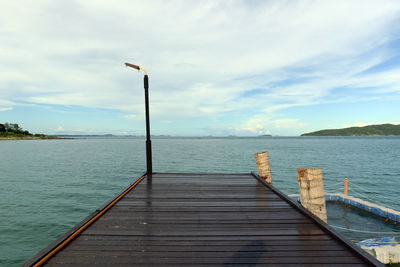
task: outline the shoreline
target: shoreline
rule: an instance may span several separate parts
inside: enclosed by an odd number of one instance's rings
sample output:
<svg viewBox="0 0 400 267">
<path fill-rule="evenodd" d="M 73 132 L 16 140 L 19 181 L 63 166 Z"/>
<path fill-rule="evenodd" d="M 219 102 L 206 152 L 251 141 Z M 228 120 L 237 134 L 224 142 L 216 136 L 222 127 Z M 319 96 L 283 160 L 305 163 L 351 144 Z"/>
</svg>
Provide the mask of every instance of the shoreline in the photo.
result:
<svg viewBox="0 0 400 267">
<path fill-rule="evenodd" d="M 0 140 L 42 140 L 47 139 L 45 140 L 56 139 L 74 139 L 76 138 L 66 137 L 60 137 L 54 136 L 50 137 L 50 136 L 48 137 L 0 137 Z"/>
</svg>

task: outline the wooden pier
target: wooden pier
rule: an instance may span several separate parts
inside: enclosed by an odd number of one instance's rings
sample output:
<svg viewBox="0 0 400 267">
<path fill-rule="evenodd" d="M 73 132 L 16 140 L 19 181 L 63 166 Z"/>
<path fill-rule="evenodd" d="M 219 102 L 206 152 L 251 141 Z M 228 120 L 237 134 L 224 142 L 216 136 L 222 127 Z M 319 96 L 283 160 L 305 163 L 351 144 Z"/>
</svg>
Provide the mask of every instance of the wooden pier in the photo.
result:
<svg viewBox="0 0 400 267">
<path fill-rule="evenodd" d="M 254 174 L 190 174 L 154 173 L 151 180 L 145 175 L 108 203 L 88 217 L 63 236 L 44 249 L 22 266 L 165 266 L 256 266 L 383 266 L 380 262 L 336 232 L 326 224 L 304 209 L 272 186 L 266 183 Z"/>
</svg>

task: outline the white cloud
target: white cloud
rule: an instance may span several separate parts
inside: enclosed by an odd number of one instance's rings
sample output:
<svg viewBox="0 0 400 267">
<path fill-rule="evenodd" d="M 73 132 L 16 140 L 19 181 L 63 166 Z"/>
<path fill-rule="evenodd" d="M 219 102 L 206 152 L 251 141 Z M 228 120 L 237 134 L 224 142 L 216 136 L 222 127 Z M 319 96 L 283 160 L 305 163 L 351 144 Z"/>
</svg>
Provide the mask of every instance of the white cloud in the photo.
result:
<svg viewBox="0 0 400 267">
<path fill-rule="evenodd" d="M 237 128 L 234 129 L 236 135 L 257 135 L 268 134 L 271 132 L 267 130 L 264 130 L 264 126 L 260 125 L 262 124 L 258 124 L 254 126 L 252 124 L 252 126 Z"/>
<path fill-rule="evenodd" d="M 123 117 L 129 120 L 139 121 L 140 120 L 144 120 L 144 116 L 143 115 L 133 114 L 130 114 L 126 115 Z"/>
<path fill-rule="evenodd" d="M 143 65 L 149 71 L 150 83 L 151 117 L 159 121 L 191 120 L 201 118 L 215 118 L 229 112 L 243 112 L 256 109 L 261 115 L 250 115 L 240 128 L 259 134 L 258 124 L 266 129 L 302 128 L 305 124 L 295 119 L 277 117 L 281 109 L 329 102 L 358 101 L 360 96 L 343 94 L 330 97 L 335 88 L 352 87 L 362 92 L 364 87 L 376 87 L 366 98 L 381 97 L 386 93 L 400 94 L 400 69 L 395 69 L 364 75 L 360 73 L 389 59 L 393 55 L 383 46 L 399 35 L 399 1 L 263 1 L 259 2 L 231 1 L 120 1 L 116 4 L 105 1 L 7 1 L 0 11 L 0 62 L 0 96 L 13 105 L 0 105 L 4 109 L 22 103 L 65 105 L 117 109 L 126 113 L 125 118 L 132 120 L 143 119 L 143 76 L 123 67 L 125 61 Z M 252 89 L 263 89 L 265 92 L 244 97 Z M 265 120 L 260 117 L 271 117 L 275 119 Z"/>
<path fill-rule="evenodd" d="M 285 133 L 285 134 L 292 133 L 296 133 L 297 134 L 303 132 L 307 124 L 296 119 L 290 118 L 280 118 L 270 117 L 267 115 L 261 114 L 253 116 L 249 119 L 240 127 L 234 129 L 236 134 L 241 135 L 254 135 L 273 134 L 273 135 Z M 286 131 L 290 128 L 290 132 Z"/>
<path fill-rule="evenodd" d="M 0 107 L 0 112 L 3 111 L 13 110 L 12 109 L 12 107 Z"/>
<path fill-rule="evenodd" d="M 11 101 L 5 100 L 0 99 L 0 112 L 3 111 L 7 111 L 12 110 L 14 105 L 15 105 L 15 103 Z"/>
<path fill-rule="evenodd" d="M 58 132 L 64 132 L 65 130 L 60 124 L 56 129 L 55 131 Z"/>
<path fill-rule="evenodd" d="M 365 123 L 357 122 L 353 124 L 355 125 L 354 126 L 358 127 L 362 127 L 367 126 L 372 124 Z"/>
</svg>

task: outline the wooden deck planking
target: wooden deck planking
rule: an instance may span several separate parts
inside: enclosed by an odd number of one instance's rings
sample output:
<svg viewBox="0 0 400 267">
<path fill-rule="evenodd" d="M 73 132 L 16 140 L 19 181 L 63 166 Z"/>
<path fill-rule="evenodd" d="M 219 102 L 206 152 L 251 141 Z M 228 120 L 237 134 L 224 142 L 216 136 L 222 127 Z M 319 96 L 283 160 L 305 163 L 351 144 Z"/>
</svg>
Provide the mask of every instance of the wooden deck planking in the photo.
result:
<svg viewBox="0 0 400 267">
<path fill-rule="evenodd" d="M 375 266 L 337 239 L 328 233 L 306 215 L 298 210 L 249 174 L 154 174 L 150 185 L 145 180 L 139 184 L 98 220 L 47 262 L 45 266 L 88 266 L 92 265 L 105 266 L 117 265 L 130 266 L 156 266 L 165 265 L 169 266 L 188 265 L 226 266 L 235 265 L 252 266 L 256 265 L 273 266 Z"/>
</svg>

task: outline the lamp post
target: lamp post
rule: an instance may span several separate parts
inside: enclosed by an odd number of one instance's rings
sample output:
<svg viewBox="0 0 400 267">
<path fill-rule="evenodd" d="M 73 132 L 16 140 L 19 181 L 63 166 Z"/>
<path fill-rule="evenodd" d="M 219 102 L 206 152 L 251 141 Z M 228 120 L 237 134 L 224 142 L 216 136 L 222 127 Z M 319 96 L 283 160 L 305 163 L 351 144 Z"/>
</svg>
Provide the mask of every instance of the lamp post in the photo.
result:
<svg viewBox="0 0 400 267">
<path fill-rule="evenodd" d="M 139 66 L 129 63 L 125 63 L 125 66 L 133 68 L 139 71 L 141 70 L 145 73 L 144 78 L 145 103 L 146 126 L 146 156 L 147 174 L 150 179 L 152 176 L 152 153 L 151 149 L 150 130 L 149 107 L 148 85 L 148 77 L 147 73 L 145 69 Z"/>
</svg>

